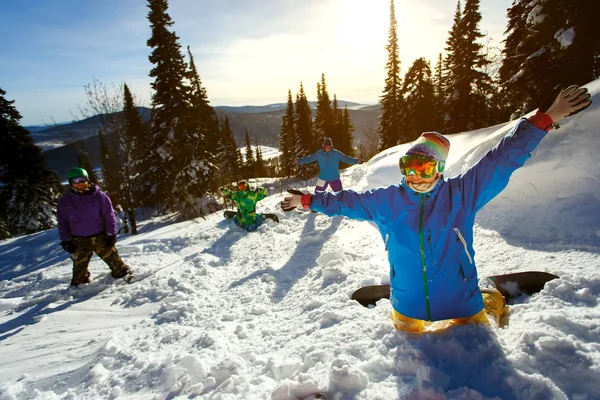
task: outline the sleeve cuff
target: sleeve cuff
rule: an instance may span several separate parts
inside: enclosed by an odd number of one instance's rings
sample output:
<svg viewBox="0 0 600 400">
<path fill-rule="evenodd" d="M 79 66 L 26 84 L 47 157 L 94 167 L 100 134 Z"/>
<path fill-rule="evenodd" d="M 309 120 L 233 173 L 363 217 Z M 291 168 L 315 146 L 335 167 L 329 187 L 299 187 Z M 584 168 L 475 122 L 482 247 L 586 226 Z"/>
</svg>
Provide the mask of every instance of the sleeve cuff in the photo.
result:
<svg viewBox="0 0 600 400">
<path fill-rule="evenodd" d="M 305 210 L 310 210 L 310 206 L 312 198 L 312 194 L 303 194 L 301 198 L 301 203 L 302 205 Z"/>
<path fill-rule="evenodd" d="M 538 110 L 535 115 L 528 118 L 528 121 L 538 128 L 547 132 L 549 132 L 553 127 L 553 122 L 550 116 Z"/>
</svg>

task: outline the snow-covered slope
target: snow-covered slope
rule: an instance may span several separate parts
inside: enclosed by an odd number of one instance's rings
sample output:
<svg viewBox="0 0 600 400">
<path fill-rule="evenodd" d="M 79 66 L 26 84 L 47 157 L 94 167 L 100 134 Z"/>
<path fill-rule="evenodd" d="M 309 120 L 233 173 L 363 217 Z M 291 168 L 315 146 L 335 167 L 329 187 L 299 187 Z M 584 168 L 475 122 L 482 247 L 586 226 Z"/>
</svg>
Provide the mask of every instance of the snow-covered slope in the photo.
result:
<svg viewBox="0 0 600 400">
<path fill-rule="evenodd" d="M 594 399 L 600 392 L 600 225 L 598 210 L 600 172 L 594 162 L 599 152 L 600 82 L 589 84 L 596 104 L 548 135 L 525 166 L 514 175 L 508 187 L 478 215 L 475 236 L 476 258 L 481 276 L 511 271 L 544 270 L 561 276 L 536 295 L 517 299 L 511 307 L 508 326 L 500 329 L 461 325 L 438 333 L 417 336 L 395 331 L 389 320 L 391 307 L 386 299 L 370 310 L 349 299 L 353 291 L 360 286 L 388 281 L 388 265 L 380 234 L 370 223 L 295 211 L 284 215 L 277 206 L 283 195 L 274 189 L 258 206 L 259 211 L 277 213 L 282 221 L 278 225 L 270 220 L 250 235 L 215 214 L 197 222 L 172 223 L 165 217 L 144 222 L 138 236 L 120 236 L 117 249 L 141 280 L 130 285 L 107 278 L 108 268 L 95 257 L 90 268 L 94 282 L 81 290 L 68 289 L 71 262 L 59 246 L 56 229 L 0 242 L 0 399 L 296 399 L 317 391 L 326 393 L 329 399 L 568 399 Z M 463 173 L 504 135 L 514 123 L 452 136 L 448 175 Z M 367 163 L 346 169 L 341 177 L 346 188 L 362 190 L 399 181 L 398 158 L 407 145 L 387 150 Z"/>
</svg>

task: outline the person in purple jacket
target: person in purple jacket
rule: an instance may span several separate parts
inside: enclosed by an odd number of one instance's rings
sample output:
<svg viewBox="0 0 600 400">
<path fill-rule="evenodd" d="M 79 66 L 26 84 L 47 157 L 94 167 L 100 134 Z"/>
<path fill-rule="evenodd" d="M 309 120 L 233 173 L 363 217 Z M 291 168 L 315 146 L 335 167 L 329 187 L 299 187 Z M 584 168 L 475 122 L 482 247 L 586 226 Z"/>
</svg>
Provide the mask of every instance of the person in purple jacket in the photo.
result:
<svg viewBox="0 0 600 400">
<path fill-rule="evenodd" d="M 69 171 L 68 176 L 70 188 L 60 199 L 57 206 L 58 228 L 62 248 L 70 254 L 73 261 L 73 273 L 71 285 L 76 286 L 80 284 L 90 282 L 90 274 L 88 270 L 88 264 L 94 252 L 110 267 L 112 278 L 121 278 L 130 274 L 129 268 L 122 260 L 115 247 L 117 235 L 115 213 L 109 197 L 96 186 L 90 184 L 87 171 L 82 168 L 74 168 Z"/>
</svg>

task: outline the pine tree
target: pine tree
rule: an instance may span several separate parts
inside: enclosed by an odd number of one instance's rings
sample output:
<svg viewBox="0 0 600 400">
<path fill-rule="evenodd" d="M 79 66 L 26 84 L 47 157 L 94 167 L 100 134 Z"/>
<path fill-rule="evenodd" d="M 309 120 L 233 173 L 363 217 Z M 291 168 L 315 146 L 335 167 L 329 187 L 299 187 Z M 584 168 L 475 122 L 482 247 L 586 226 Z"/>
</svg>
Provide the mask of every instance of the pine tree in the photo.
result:
<svg viewBox="0 0 600 400">
<path fill-rule="evenodd" d="M 296 158 L 301 158 L 311 154 L 317 150 L 317 146 L 314 138 L 312 120 L 312 115 L 310 107 L 304 91 L 302 83 L 300 83 L 300 92 L 296 95 L 295 114 L 294 118 L 296 137 L 295 141 L 296 145 L 296 151 L 295 149 Z M 306 179 L 314 175 L 316 171 L 314 164 L 302 165 L 298 170 L 301 178 Z"/>
<path fill-rule="evenodd" d="M 397 23 L 395 13 L 394 1 L 390 0 L 390 23 L 388 37 L 388 44 L 385 46 L 388 53 L 388 60 L 386 64 L 387 75 L 382 97 L 380 97 L 381 111 L 378 128 L 378 132 L 380 137 L 380 151 L 396 145 L 399 143 L 401 127 L 402 97 L 401 86 L 399 54 L 397 32 Z"/>
<path fill-rule="evenodd" d="M 487 122 L 480 117 L 488 114 L 485 108 L 487 104 L 487 95 L 490 91 L 491 78 L 483 71 L 489 62 L 481 52 L 483 46 L 478 42 L 483 36 L 480 32 L 478 27 L 481 17 L 479 10 L 479 0 L 466 0 L 464 11 L 460 15 L 460 0 L 458 3 L 453 25 L 447 44 L 447 57 L 445 62 L 448 74 L 446 78 L 448 85 L 448 96 L 446 100 L 447 112 L 447 133 L 454 133 L 485 126 Z"/>
<path fill-rule="evenodd" d="M 143 201 L 145 194 L 140 191 L 144 188 L 139 178 L 142 174 L 141 164 L 137 161 L 141 159 L 142 152 L 146 148 L 148 137 L 148 130 L 144 125 L 141 117 L 135 105 L 133 97 L 127 85 L 128 84 L 124 84 L 124 102 L 123 106 L 124 124 L 120 142 L 123 163 L 122 168 L 122 181 L 120 189 L 121 195 L 121 205 L 128 216 L 128 220 L 132 229 L 132 234 L 137 234 L 137 226 L 135 214 L 135 210 Z"/>
<path fill-rule="evenodd" d="M 146 45 L 153 49 L 149 59 L 154 66 L 149 75 L 155 80 L 150 84 L 154 92 L 152 99 L 152 140 L 149 151 L 147 163 L 149 167 L 145 180 L 150 183 L 154 204 L 161 205 L 165 209 L 172 207 L 172 203 L 177 201 L 173 193 L 173 189 L 183 193 L 188 187 L 189 182 L 182 187 L 176 185 L 175 181 L 182 181 L 182 175 L 187 175 L 187 165 L 183 166 L 193 154 L 193 149 L 188 146 L 182 146 L 181 136 L 188 135 L 189 121 L 188 114 L 190 99 L 190 89 L 185 82 L 188 76 L 186 66 L 176 34 L 168 29 L 174 24 L 167 12 L 168 4 L 167 0 L 148 0 L 149 11 L 148 16 L 152 34 Z"/>
<path fill-rule="evenodd" d="M 225 115 L 221 121 L 220 136 L 217 160 L 218 160 L 220 182 L 218 182 L 220 186 L 227 185 L 240 179 L 242 171 L 242 158 L 232 130 L 230 126 L 228 117 Z"/>
<path fill-rule="evenodd" d="M 265 163 L 262 155 L 262 151 L 259 145 L 257 143 L 255 147 L 256 149 L 255 160 L 255 173 L 256 177 L 265 177 L 267 176 Z"/>
<path fill-rule="evenodd" d="M 220 137 L 219 125 L 216 113 L 209 103 L 206 89 L 202 86 L 189 45 L 188 47 L 188 52 L 190 60 L 190 69 L 189 73 L 191 89 L 191 110 L 193 131 L 198 135 L 198 139 L 193 142 L 196 147 L 196 157 L 204 161 L 207 169 L 203 179 L 199 184 L 205 187 L 205 190 L 216 190 L 216 185 L 214 179 L 216 172 L 215 156 L 218 150 L 218 144 Z"/>
<path fill-rule="evenodd" d="M 331 130 L 329 138 L 332 138 L 333 144 L 336 149 L 346 154 L 347 148 L 346 143 L 343 137 L 342 131 L 343 127 L 343 113 L 339 108 L 337 100 L 337 96 L 334 94 L 332 105 L 332 113 L 333 121 Z"/>
<path fill-rule="evenodd" d="M 314 121 L 314 131 L 315 141 L 318 143 L 322 143 L 325 137 L 330 137 L 335 145 L 339 138 L 334 129 L 334 116 L 324 74 L 322 74 L 321 82 L 317 84 L 317 103 Z"/>
<path fill-rule="evenodd" d="M 515 2 L 508 11 L 509 20 L 504 55 L 504 61 L 500 71 L 502 95 L 499 100 L 503 102 L 506 115 L 511 113 L 515 117 L 523 114 L 537 107 L 545 96 L 556 86 L 566 86 L 570 84 L 584 84 L 600 77 L 600 41 L 598 40 L 596 16 L 600 13 L 600 2 L 593 0 L 570 1 L 566 0 L 540 0 L 536 2 Z"/>
<path fill-rule="evenodd" d="M 405 142 L 416 140 L 422 132 L 433 130 L 433 124 L 432 117 L 434 114 L 434 91 L 429 62 L 422 58 L 418 58 L 413 64 L 407 73 L 404 78 L 403 91 L 405 94 L 405 121 L 404 126 Z"/>
<path fill-rule="evenodd" d="M 0 219 L 5 225 L 0 227 L 3 235 L 8 233 L 17 234 L 30 233 L 50 228 L 56 224 L 55 208 L 62 189 L 55 173 L 47 168 L 45 158 L 39 148 L 34 144 L 29 132 L 21 126 L 20 121 L 22 117 L 11 101 L 5 98 L 6 92 L 0 88 L 0 148 Z"/>
<path fill-rule="evenodd" d="M 8 238 L 11 236 L 4 216 L 2 211 L 0 211 L 0 240 L 3 240 Z"/>
<path fill-rule="evenodd" d="M 433 104 L 434 111 L 432 117 L 432 126 L 434 131 L 442 131 L 444 124 L 444 101 L 446 94 L 446 90 L 443 72 L 444 67 L 442 55 L 440 52 L 436 65 L 432 79 L 434 93 Z"/>
<path fill-rule="evenodd" d="M 88 174 L 89 180 L 91 184 L 98 184 L 100 181 L 96 175 L 96 171 L 95 171 L 89 156 L 87 152 L 81 151 L 77 151 L 77 166 L 82 168 L 86 170 Z"/>
<path fill-rule="evenodd" d="M 280 147 L 279 145 L 280 155 L 279 160 L 283 176 L 288 177 L 295 173 L 296 167 L 295 161 L 296 157 L 295 150 L 295 140 L 294 117 L 294 108 L 291 90 L 288 90 L 287 104 L 285 113 L 282 117 L 282 123 L 280 133 Z"/>
<path fill-rule="evenodd" d="M 245 161 L 245 174 L 246 178 L 252 178 L 256 177 L 255 172 L 256 163 L 254 159 L 251 143 L 250 137 L 247 128 L 245 134 L 245 141 L 246 145 L 245 156 L 246 156 Z"/>
<path fill-rule="evenodd" d="M 122 163 L 118 146 L 118 139 L 111 140 L 107 140 L 106 136 L 100 128 L 98 135 L 100 146 L 100 151 L 102 163 L 103 188 L 110 197 L 112 202 L 114 205 L 121 204 L 121 200 L 120 189 L 122 177 Z"/>
<path fill-rule="evenodd" d="M 342 142 L 344 149 L 344 153 L 349 156 L 354 157 L 355 153 L 353 144 L 354 140 L 353 131 L 354 133 L 355 128 L 351 121 L 347 106 L 345 106 L 341 122 L 341 132 Z"/>
</svg>

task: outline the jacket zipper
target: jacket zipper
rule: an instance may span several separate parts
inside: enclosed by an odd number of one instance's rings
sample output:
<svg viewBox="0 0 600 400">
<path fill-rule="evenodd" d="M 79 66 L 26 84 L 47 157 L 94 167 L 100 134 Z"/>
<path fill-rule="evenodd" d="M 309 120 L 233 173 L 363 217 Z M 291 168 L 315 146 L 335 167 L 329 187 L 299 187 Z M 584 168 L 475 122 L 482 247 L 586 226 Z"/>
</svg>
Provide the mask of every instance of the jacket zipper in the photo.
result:
<svg viewBox="0 0 600 400">
<path fill-rule="evenodd" d="M 466 241 L 462 235 L 458 228 L 455 227 L 454 229 L 457 234 L 458 238 L 462 243 L 464 248 L 464 250 L 469 260 L 469 264 L 473 264 L 473 260 L 471 255 L 468 250 L 468 247 Z"/>
<path fill-rule="evenodd" d="M 422 267 L 423 275 L 424 287 L 424 291 L 426 304 L 427 316 L 427 320 L 431 322 L 431 314 L 428 290 L 427 277 L 425 257 L 425 247 L 423 235 L 423 224 L 424 206 L 424 202 L 425 196 L 424 194 L 420 196 L 420 206 L 419 229 L 420 251 Z"/>
</svg>

